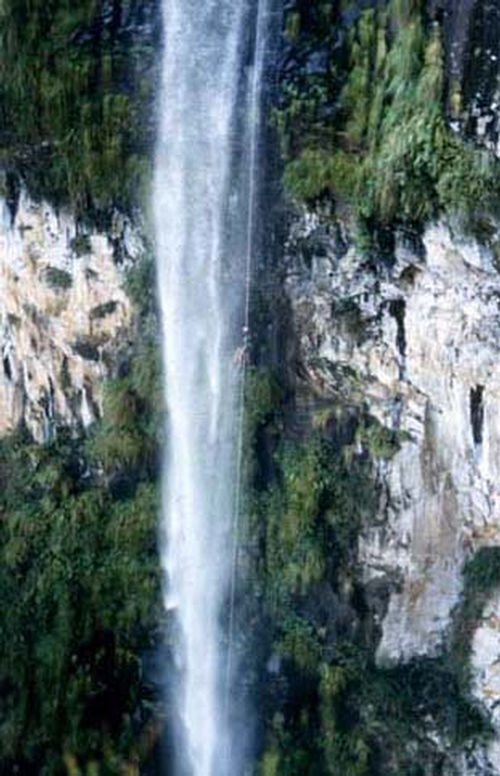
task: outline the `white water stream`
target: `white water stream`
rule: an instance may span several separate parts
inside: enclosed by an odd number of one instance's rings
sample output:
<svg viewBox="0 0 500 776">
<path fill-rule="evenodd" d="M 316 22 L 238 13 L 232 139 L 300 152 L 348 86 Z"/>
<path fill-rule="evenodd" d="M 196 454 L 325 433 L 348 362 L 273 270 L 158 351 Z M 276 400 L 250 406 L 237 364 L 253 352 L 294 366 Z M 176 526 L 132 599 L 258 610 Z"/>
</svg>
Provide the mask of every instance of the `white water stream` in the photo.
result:
<svg viewBox="0 0 500 776">
<path fill-rule="evenodd" d="M 162 316 L 168 446 L 165 459 L 162 524 L 165 536 L 163 559 L 166 576 L 166 606 L 175 611 L 178 634 L 176 653 L 180 678 L 173 701 L 181 722 L 179 772 L 195 776 L 240 776 L 238 746 L 231 733 L 230 686 L 234 671 L 231 648 L 233 621 L 230 611 L 234 598 L 235 536 L 238 530 L 240 462 L 240 403 L 244 370 L 234 357 L 247 319 L 254 246 L 256 181 L 259 146 L 259 113 L 266 24 L 266 0 L 163 0 L 165 35 L 159 129 L 154 189 L 154 204 L 159 294 Z"/>
</svg>

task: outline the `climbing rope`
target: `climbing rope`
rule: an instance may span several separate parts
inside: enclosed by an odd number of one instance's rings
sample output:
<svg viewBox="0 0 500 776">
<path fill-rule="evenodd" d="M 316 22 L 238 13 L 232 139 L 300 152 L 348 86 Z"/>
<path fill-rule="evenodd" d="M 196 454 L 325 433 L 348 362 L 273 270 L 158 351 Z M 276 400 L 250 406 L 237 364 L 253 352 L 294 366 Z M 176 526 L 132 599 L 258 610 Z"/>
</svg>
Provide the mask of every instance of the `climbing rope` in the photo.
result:
<svg viewBox="0 0 500 776">
<path fill-rule="evenodd" d="M 252 77 L 250 107 L 250 116 L 253 123 L 250 142 L 248 204 L 247 232 L 246 239 L 245 284 L 244 323 L 243 329 L 244 337 L 237 405 L 237 439 L 236 448 L 235 495 L 232 523 L 232 549 L 229 606 L 228 641 L 226 662 L 225 683 L 224 716 L 227 721 L 229 713 L 229 703 L 234 647 L 234 627 L 236 578 L 240 541 L 240 529 L 242 482 L 245 389 L 248 367 L 248 335 L 250 323 L 250 311 L 256 208 L 256 191 L 257 159 L 260 123 L 260 92 L 259 85 L 262 79 L 264 56 L 264 26 L 263 19 L 265 11 L 266 0 L 259 0 L 257 12 L 256 26 L 255 61 Z"/>
</svg>

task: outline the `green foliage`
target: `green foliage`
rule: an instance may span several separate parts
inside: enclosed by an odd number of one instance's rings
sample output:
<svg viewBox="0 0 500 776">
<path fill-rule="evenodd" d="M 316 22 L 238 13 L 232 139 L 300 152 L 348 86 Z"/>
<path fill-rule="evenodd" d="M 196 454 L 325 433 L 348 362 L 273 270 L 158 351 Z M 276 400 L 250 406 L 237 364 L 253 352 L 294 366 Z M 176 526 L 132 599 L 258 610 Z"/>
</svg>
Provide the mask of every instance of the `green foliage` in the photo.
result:
<svg viewBox="0 0 500 776">
<path fill-rule="evenodd" d="M 245 420 L 247 428 L 247 435 L 249 440 L 253 439 L 258 429 L 271 422 L 281 407 L 284 396 L 284 389 L 274 374 L 265 370 L 249 367 L 246 374 L 245 391 Z"/>
<path fill-rule="evenodd" d="M 464 588 L 461 602 L 454 611 L 454 624 L 451 648 L 451 656 L 462 686 L 468 689 L 470 685 L 470 661 L 471 637 L 480 622 L 485 607 L 491 597 L 500 587 L 500 547 L 481 547 L 467 563 L 463 571 Z"/>
<path fill-rule="evenodd" d="M 261 776 L 279 776 L 280 772 L 280 753 L 274 748 L 268 750 L 264 753 L 260 767 L 260 772 Z"/>
<path fill-rule="evenodd" d="M 288 39 L 293 42 L 297 40 L 300 34 L 301 18 L 299 12 L 293 11 L 288 14 L 286 18 L 285 29 L 285 34 Z"/>
<path fill-rule="evenodd" d="M 480 593 L 484 595 L 488 595 L 496 590 L 500 585 L 500 547 L 485 547 L 478 550 L 472 558 L 467 564 L 464 570 L 465 587 L 468 596 L 475 593 Z"/>
<path fill-rule="evenodd" d="M 149 755 L 141 733 L 155 714 L 154 698 L 142 675 L 141 653 L 153 647 L 161 618 L 160 569 L 157 547 L 158 488 L 157 483 L 158 432 L 162 410 L 158 355 L 150 296 L 145 295 L 138 317 L 137 346 L 118 357 L 121 375 L 106 386 L 103 417 L 86 440 L 76 439 L 60 428 L 53 443 L 39 447 L 22 433 L 0 441 L 0 684 L 0 771 L 77 776 L 132 774 Z M 65 390 L 71 390 L 68 371 L 63 362 L 61 381 Z"/>
<path fill-rule="evenodd" d="M 368 416 L 363 418 L 358 427 L 357 434 L 357 440 L 360 445 L 370 453 L 373 458 L 390 460 L 401 448 L 402 442 L 411 439 L 407 433 L 395 431 L 384 426 L 373 416 Z"/>
<path fill-rule="evenodd" d="M 306 147 L 317 148 L 321 142 L 327 142 L 332 139 L 331 129 L 324 118 L 324 110 L 338 95 L 340 84 L 338 69 L 330 52 L 336 51 L 337 37 L 336 32 L 342 10 L 339 3 L 329 2 L 300 3 L 296 1 L 288 10 L 285 16 L 285 34 L 294 54 L 293 60 L 296 66 L 288 66 L 279 91 L 279 108 L 273 112 L 274 124 L 277 129 L 283 152 L 287 159 L 296 158 L 301 150 Z M 321 68 L 306 66 L 310 57 L 314 58 L 319 53 L 322 61 L 326 53 L 326 60 Z"/>
<path fill-rule="evenodd" d="M 123 469 L 132 470 L 139 476 L 153 476 L 156 472 L 164 406 L 163 399 L 160 350 L 157 338 L 157 324 L 154 289 L 155 285 L 154 267 L 151 256 L 147 254 L 127 275 L 126 289 L 138 312 L 136 343 L 132 353 L 128 355 L 119 376 L 107 382 L 104 395 L 104 416 L 102 421 L 92 433 L 87 443 L 87 451 L 92 461 L 109 476 Z M 108 314 L 108 307 L 98 312 Z"/>
<path fill-rule="evenodd" d="M 342 456 L 337 455 L 326 440 L 315 438 L 299 447 L 291 446 L 284 447 L 279 458 L 281 477 L 280 485 L 265 495 L 261 502 L 266 514 L 266 563 L 269 593 L 274 600 L 276 609 L 280 609 L 290 595 L 305 594 L 316 583 L 323 579 L 336 556 L 348 552 L 358 532 L 362 514 L 369 502 L 369 489 L 366 485 L 367 474 L 362 464 L 352 460 L 348 464 Z"/>
<path fill-rule="evenodd" d="M 321 646 L 313 628 L 312 624 L 305 619 L 297 616 L 291 615 L 285 620 L 281 638 L 276 644 L 276 648 L 280 654 L 292 662 L 301 672 L 308 673 L 314 673 L 317 667 L 321 654 Z"/>
<path fill-rule="evenodd" d="M 144 316 L 153 314 L 155 310 L 156 300 L 155 294 L 156 282 L 156 267 L 153 251 L 149 249 L 144 257 L 131 268 L 127 274 L 125 281 L 125 290 L 137 310 Z"/>
<path fill-rule="evenodd" d="M 98 338 L 93 337 L 89 335 L 81 335 L 76 339 L 72 345 L 73 351 L 85 360 L 97 362 L 100 356 L 99 351 L 99 346 L 100 342 Z"/>
<path fill-rule="evenodd" d="M 115 502 L 104 486 L 84 484 L 84 462 L 77 444 L 62 435 L 56 443 L 41 449 L 17 438 L 0 443 L 0 475 L 3 485 L 0 500 L 0 595 L 3 603 L 0 632 L 0 683 L 3 689 L 0 711 L 0 762 L 10 762 L 22 768 L 36 762 L 46 774 L 62 773 L 62 756 L 68 752 L 83 759 L 100 758 L 111 741 L 123 758 L 128 756 L 132 730 L 131 715 L 146 698 L 142 689 L 138 653 L 148 645 L 159 613 L 159 580 L 156 538 L 157 493 L 152 483 L 141 483 L 128 498 Z"/>
<path fill-rule="evenodd" d="M 259 544 L 257 564 L 261 588 L 263 629 L 272 654 L 282 660 L 277 674 L 268 676 L 263 703 L 267 716 L 267 742 L 258 768 L 261 776 L 380 776 L 388 774 L 420 774 L 415 762 L 415 751 L 423 768 L 429 770 L 440 756 L 432 738 L 436 729 L 452 749 L 469 740 L 489 736 L 489 726 L 472 701 L 463 667 L 466 656 L 455 649 L 438 658 L 415 659 L 406 665 L 384 668 L 374 664 L 378 630 L 373 630 L 356 563 L 358 537 L 377 505 L 371 460 L 393 456 L 407 436 L 393 433 L 360 410 L 354 423 L 352 415 L 344 426 L 341 407 L 328 408 L 316 423 L 314 432 L 305 441 L 287 440 L 275 448 L 273 480 L 254 494 L 252 539 Z M 487 560 L 480 555 L 466 570 L 467 590 L 475 584 L 490 591 L 500 578 L 499 553 Z M 275 404 L 264 389 L 256 406 L 263 408 L 252 428 L 276 430 L 276 412 L 286 418 L 286 409 Z M 475 593 L 475 614 L 479 608 Z"/>
<path fill-rule="evenodd" d="M 271 450 L 274 446 L 274 440 L 278 440 L 282 427 L 282 418 L 281 414 L 285 395 L 285 391 L 280 381 L 272 371 L 250 366 L 246 370 L 245 390 L 244 399 L 245 403 L 243 445 L 243 474 L 244 480 L 248 487 L 247 496 L 253 487 L 257 490 L 265 490 L 265 484 L 274 467 Z M 249 496 L 248 512 L 252 512 L 251 498 Z M 267 453 L 263 454 L 266 447 Z"/>
<path fill-rule="evenodd" d="M 292 149 L 284 143 L 287 160 L 285 185 L 298 198 L 309 202 L 327 193 L 353 206 L 361 223 L 376 221 L 389 223 L 400 220 L 423 222 L 443 211 L 461 216 L 469 227 L 479 212 L 496 213 L 500 199 L 500 166 L 494 156 L 467 143 L 449 129 L 444 114 L 444 67 L 440 29 L 436 26 L 425 30 L 420 4 L 392 0 L 387 10 L 368 9 L 363 12 L 349 39 L 349 67 L 342 90 L 337 96 L 338 109 L 333 120 L 324 122 L 321 131 L 315 123 L 312 134 L 306 128 L 287 129 L 302 138 Z M 280 119 L 283 127 L 294 127 L 296 104 L 310 99 L 306 93 L 289 101 Z"/>
<path fill-rule="evenodd" d="M 299 200 L 310 201 L 326 194 L 333 195 L 344 200 L 348 200 L 355 194 L 358 179 L 357 160 L 341 150 L 332 153 L 323 149 L 306 149 L 295 159 L 291 160 L 285 169 L 284 180 L 286 188 L 294 194 Z"/>
<path fill-rule="evenodd" d="M 68 0 L 5 0 L 0 8 L 0 165 L 22 176 L 33 196 L 42 196 L 57 204 L 70 204 L 79 215 L 87 218 L 106 213 L 112 207 L 127 209 L 140 202 L 150 171 L 149 147 L 153 128 L 150 122 L 145 126 L 143 116 L 148 115 L 153 96 L 154 40 L 135 46 L 120 26 L 120 19 L 133 10 L 134 3 L 113 3 L 113 13 L 106 12 L 104 0 L 85 0 L 76 5 Z"/>
<path fill-rule="evenodd" d="M 91 242 L 89 234 L 78 233 L 70 242 L 70 246 L 71 250 L 75 253 L 77 257 L 81 257 L 91 252 Z"/>
<path fill-rule="evenodd" d="M 132 468 L 136 471 L 154 471 L 156 465 L 163 400 L 161 384 L 160 357 L 156 345 L 152 342 L 141 344 L 134 358 L 130 372 L 126 376 L 108 382 L 105 389 L 103 422 L 98 426 L 89 441 L 87 448 L 92 458 L 101 465 L 108 474 L 123 468 Z"/>
<path fill-rule="evenodd" d="M 97 320 L 102 319 L 112 314 L 116 311 L 117 305 L 116 301 L 111 300 L 107 302 L 99 305 L 91 309 L 89 316 L 91 320 Z"/>
<path fill-rule="evenodd" d="M 428 732 L 438 729 L 451 746 L 462 745 L 467 740 L 487 737 L 491 732 L 480 711 L 469 700 L 452 665 L 447 659 L 435 658 L 416 659 L 406 665 L 385 669 L 377 668 L 368 655 L 345 643 L 337 646 L 335 659 L 324 660 L 329 650 L 324 646 L 320 652 L 313 653 L 307 664 L 308 684 L 304 684 L 301 663 L 293 663 L 288 674 L 290 683 L 299 684 L 302 690 L 298 697 L 293 695 L 277 736 L 274 725 L 270 723 L 270 745 L 264 755 L 275 768 L 278 776 L 303 774 L 295 763 L 308 764 L 306 772 L 323 776 L 384 776 L 391 774 L 412 773 L 416 746 L 422 764 L 432 762 L 433 754 Z"/>
</svg>

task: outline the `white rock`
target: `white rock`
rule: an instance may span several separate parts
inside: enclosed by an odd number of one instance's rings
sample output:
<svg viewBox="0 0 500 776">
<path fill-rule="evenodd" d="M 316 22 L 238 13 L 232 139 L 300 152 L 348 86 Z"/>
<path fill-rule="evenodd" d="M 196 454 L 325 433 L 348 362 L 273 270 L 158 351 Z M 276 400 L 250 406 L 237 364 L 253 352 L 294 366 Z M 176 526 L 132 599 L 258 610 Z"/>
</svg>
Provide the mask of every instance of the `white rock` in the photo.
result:
<svg viewBox="0 0 500 776">
<path fill-rule="evenodd" d="M 76 256 L 73 241 L 77 234 L 75 220 L 70 214 L 56 211 L 45 203 L 34 203 L 23 193 L 13 223 L 6 202 L 0 199 L 0 350 L 2 358 L 0 365 L 0 434 L 8 433 L 23 421 L 39 443 L 49 438 L 57 422 L 75 427 L 81 424 L 88 426 L 100 411 L 102 398 L 101 381 L 112 369 L 116 341 L 130 338 L 133 316 L 131 305 L 123 289 L 124 267 L 116 266 L 113 256 L 113 246 L 108 236 L 97 232 L 90 233 L 90 251 L 84 255 Z M 126 221 L 122 229 L 122 238 L 129 263 L 139 255 L 142 245 L 138 232 Z M 97 360 L 85 359 L 78 350 L 77 342 L 92 344 L 96 348 Z M 111 302 L 114 309 L 100 309 L 104 315 L 96 315 L 99 307 Z M 57 287 L 57 278 L 65 280 L 67 287 Z"/>
<path fill-rule="evenodd" d="M 486 749 L 486 755 L 489 761 L 493 773 L 500 774 L 500 590 L 492 598 L 484 609 L 481 622 L 472 639 L 471 666 L 473 681 L 472 687 L 474 696 L 488 713 L 496 734 L 490 745 Z"/>
<path fill-rule="evenodd" d="M 383 576 L 393 585 L 377 657 L 381 663 L 399 662 L 420 655 L 433 655 L 440 649 L 462 586 L 461 572 L 465 559 L 478 546 L 500 544 L 500 292 L 500 278 L 489 250 L 452 232 L 446 223 L 433 224 L 425 231 L 423 252 L 404 244 L 397 246 L 395 266 L 369 270 L 352 246 L 346 254 L 338 251 L 324 224 L 309 218 L 303 229 L 300 221 L 291 233 L 287 281 L 302 370 L 315 394 L 365 405 L 373 416 L 389 427 L 411 435 L 391 461 L 380 463 L 379 476 L 384 485 L 384 501 L 369 530 L 360 538 L 360 559 L 366 582 Z M 321 258 L 306 265 L 298 257 L 301 233 L 321 242 Z M 475 439 L 471 411 L 471 390 L 480 404 Z M 355 302 L 358 311 L 351 320 L 341 310 L 347 299 Z M 356 377 L 339 385 L 339 370 L 349 370 Z M 390 303 L 399 303 L 399 318 Z"/>
</svg>

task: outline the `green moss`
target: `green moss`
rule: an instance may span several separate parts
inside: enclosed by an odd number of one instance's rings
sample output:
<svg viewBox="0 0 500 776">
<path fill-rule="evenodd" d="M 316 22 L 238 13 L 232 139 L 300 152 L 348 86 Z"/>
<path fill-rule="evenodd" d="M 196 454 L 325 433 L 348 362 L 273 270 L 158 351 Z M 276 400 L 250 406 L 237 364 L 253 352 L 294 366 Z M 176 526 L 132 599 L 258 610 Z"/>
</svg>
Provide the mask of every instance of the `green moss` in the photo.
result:
<svg viewBox="0 0 500 776">
<path fill-rule="evenodd" d="M 411 438 L 407 433 L 395 431 L 384 426 L 373 416 L 366 416 L 358 426 L 357 435 L 357 441 L 362 447 L 368 451 L 372 458 L 390 460 L 401 448 L 401 444 L 405 441 L 409 441 Z"/>
<path fill-rule="evenodd" d="M 77 257 L 81 257 L 90 253 L 91 251 L 91 244 L 90 235 L 80 233 L 70 240 L 70 247 Z"/>
<path fill-rule="evenodd" d="M 48 267 L 44 273 L 44 280 L 53 290 L 67 290 L 72 287 L 73 281 L 72 277 L 69 272 L 53 267 Z"/>
<path fill-rule="evenodd" d="M 112 314 L 116 311 L 117 307 L 117 301 L 110 300 L 91 309 L 89 316 L 91 320 L 97 320 L 102 319 Z"/>
</svg>

